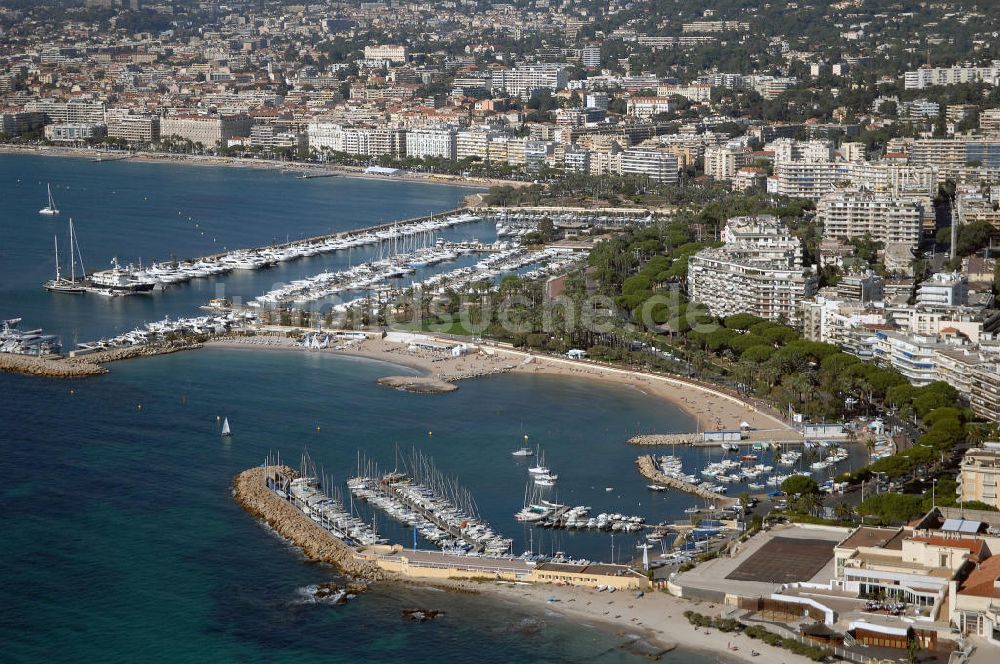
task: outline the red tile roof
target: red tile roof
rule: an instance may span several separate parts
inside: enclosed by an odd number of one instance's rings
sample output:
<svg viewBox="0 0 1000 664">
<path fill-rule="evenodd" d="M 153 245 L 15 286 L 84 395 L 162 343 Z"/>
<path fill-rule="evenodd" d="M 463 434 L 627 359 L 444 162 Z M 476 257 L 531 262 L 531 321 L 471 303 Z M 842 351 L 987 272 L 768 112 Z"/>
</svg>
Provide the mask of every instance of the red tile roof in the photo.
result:
<svg viewBox="0 0 1000 664">
<path fill-rule="evenodd" d="M 1000 589 L 995 584 L 1000 575 L 1000 556 L 993 556 L 980 564 L 969 576 L 958 592 L 961 595 L 965 595 L 996 598 L 1000 599 Z"/>
</svg>

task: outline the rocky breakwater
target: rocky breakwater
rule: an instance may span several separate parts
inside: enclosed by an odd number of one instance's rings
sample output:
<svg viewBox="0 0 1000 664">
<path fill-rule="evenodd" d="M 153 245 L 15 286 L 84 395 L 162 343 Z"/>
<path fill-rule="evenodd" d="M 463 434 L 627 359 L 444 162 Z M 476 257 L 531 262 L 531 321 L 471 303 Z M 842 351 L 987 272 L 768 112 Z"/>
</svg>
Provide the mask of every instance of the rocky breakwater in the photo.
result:
<svg viewBox="0 0 1000 664">
<path fill-rule="evenodd" d="M 189 341 L 177 340 L 168 342 L 119 347 L 95 352 L 85 355 L 68 358 L 68 362 L 84 364 L 101 364 L 129 359 L 153 356 L 201 348 L 203 343 Z"/>
<path fill-rule="evenodd" d="M 356 551 L 324 529 L 288 502 L 280 497 L 267 487 L 266 478 L 279 471 L 286 476 L 297 477 L 298 473 L 291 468 L 270 466 L 249 469 L 236 476 L 233 482 L 233 495 L 237 502 L 252 515 L 263 520 L 278 533 L 302 549 L 305 556 L 311 560 L 335 565 L 342 573 L 374 580 L 382 579 L 385 575 L 376 564 L 357 558 Z"/>
<path fill-rule="evenodd" d="M 58 378 L 81 378 L 99 375 L 107 373 L 107 369 L 95 363 L 89 362 L 81 362 L 59 357 L 50 358 L 6 353 L 0 353 L 0 371 L 35 376 Z"/>
<path fill-rule="evenodd" d="M 379 378 L 376 382 L 381 385 L 404 391 L 416 393 L 445 393 L 454 391 L 459 388 L 452 383 L 438 378 L 427 376 L 387 376 Z"/>
<path fill-rule="evenodd" d="M 443 373 L 431 376 L 388 376 L 377 379 L 377 383 L 392 388 L 415 393 L 445 393 L 454 391 L 458 389 L 456 382 L 464 380 L 508 373 L 513 370 L 515 366 L 495 366 L 451 373 Z"/>
<path fill-rule="evenodd" d="M 656 465 L 655 458 L 651 455 L 645 455 L 637 458 L 637 464 L 640 474 L 647 479 L 657 484 L 677 489 L 722 504 L 735 501 L 697 485 L 663 474 Z"/>
<path fill-rule="evenodd" d="M 704 438 L 701 434 L 691 433 L 673 433 L 669 434 L 642 434 L 636 435 L 628 439 L 627 443 L 631 445 L 642 446 L 661 446 L 674 444 L 693 445 L 704 440 Z"/>
<path fill-rule="evenodd" d="M 0 353 L 0 371 L 55 378 L 82 378 L 105 374 L 109 371 L 103 364 L 129 359 L 152 356 L 199 348 L 202 343 L 183 341 L 169 342 L 114 348 L 71 357 L 57 356 L 41 357 L 7 353 Z"/>
</svg>

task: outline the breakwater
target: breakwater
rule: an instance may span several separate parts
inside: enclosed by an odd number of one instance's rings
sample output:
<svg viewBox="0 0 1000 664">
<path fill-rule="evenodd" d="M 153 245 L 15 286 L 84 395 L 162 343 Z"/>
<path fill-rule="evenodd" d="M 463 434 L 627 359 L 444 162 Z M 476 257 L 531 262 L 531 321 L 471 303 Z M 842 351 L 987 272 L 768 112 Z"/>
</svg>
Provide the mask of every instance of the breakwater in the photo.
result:
<svg viewBox="0 0 1000 664">
<path fill-rule="evenodd" d="M 627 443 L 631 445 L 642 446 L 662 446 L 675 444 L 688 445 L 695 445 L 703 441 L 705 437 L 701 434 L 691 433 L 670 433 L 668 434 L 642 434 L 634 436 L 628 439 Z"/>
<path fill-rule="evenodd" d="M 80 378 L 91 377 L 108 373 L 109 369 L 103 365 L 107 363 L 129 359 L 159 355 L 200 348 L 202 343 L 179 340 L 155 344 L 124 347 L 82 353 L 74 352 L 68 357 L 42 357 L 5 353 L 0 353 L 0 372 L 20 373 L 26 375 L 54 378 Z"/>
<path fill-rule="evenodd" d="M 202 342 L 182 340 L 175 340 L 166 342 L 119 347 L 82 353 L 78 351 L 72 353 L 69 362 L 83 364 L 102 364 L 117 361 L 172 353 L 187 350 L 202 348 Z"/>
<path fill-rule="evenodd" d="M 269 466 L 249 469 L 236 476 L 233 481 L 233 497 L 250 514 L 264 521 L 279 534 L 301 548 L 305 556 L 311 560 L 331 564 L 345 573 L 374 580 L 382 579 L 384 574 L 377 564 L 358 558 L 355 550 L 334 536 L 288 502 L 282 499 L 267 486 L 267 480 L 279 473 L 288 479 L 298 477 L 298 472 L 286 466 Z"/>
<path fill-rule="evenodd" d="M 107 369 L 97 364 L 89 362 L 76 362 L 62 358 L 55 357 L 51 358 L 5 353 L 0 353 L 0 372 L 20 373 L 25 375 L 56 378 L 79 378 L 95 376 L 107 373 Z"/>
<path fill-rule="evenodd" d="M 721 503 L 735 501 L 719 494 L 678 478 L 665 475 L 659 470 L 652 455 L 639 456 L 636 462 L 640 473 L 647 479 L 657 484 L 677 489 L 696 496 Z"/>
</svg>

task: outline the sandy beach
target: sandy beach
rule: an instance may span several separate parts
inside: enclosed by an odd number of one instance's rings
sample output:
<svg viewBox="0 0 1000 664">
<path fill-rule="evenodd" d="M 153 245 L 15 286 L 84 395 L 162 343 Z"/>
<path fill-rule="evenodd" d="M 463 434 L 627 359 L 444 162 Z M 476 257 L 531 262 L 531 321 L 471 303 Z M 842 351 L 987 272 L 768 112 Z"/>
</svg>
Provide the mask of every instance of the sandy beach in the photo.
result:
<svg viewBox="0 0 1000 664">
<path fill-rule="evenodd" d="M 621 591 L 611 594 L 590 589 L 556 585 L 500 583 L 453 580 L 445 583 L 437 581 L 429 585 L 465 592 L 489 594 L 501 601 L 530 606 L 536 610 L 565 617 L 573 622 L 595 627 L 623 637 L 637 636 L 662 649 L 682 648 L 686 650 L 696 650 L 717 654 L 721 662 L 756 662 L 760 664 L 788 664 L 811 661 L 806 658 L 740 634 L 720 632 L 714 629 L 696 629 L 684 616 L 684 611 L 691 610 L 707 615 L 719 615 L 722 607 L 716 604 L 694 602 L 674 597 L 664 591 L 651 591 L 638 598 L 634 593 Z M 411 578 L 399 582 L 419 584 Z"/>
<path fill-rule="evenodd" d="M 500 373 L 513 372 L 562 376 L 600 380 L 628 387 L 667 401 L 697 419 L 700 430 L 737 429 L 744 422 L 750 424 L 750 439 L 793 439 L 800 436 L 779 419 L 754 405 L 722 392 L 674 378 L 616 368 L 565 358 L 533 354 L 498 345 L 483 346 L 481 352 L 454 357 L 439 352 L 409 348 L 405 345 L 373 338 L 323 350 L 301 349 L 286 337 L 258 336 L 214 341 L 207 344 L 243 347 L 298 349 L 303 351 L 329 353 L 367 358 L 405 366 L 446 382 L 453 382 Z"/>
</svg>

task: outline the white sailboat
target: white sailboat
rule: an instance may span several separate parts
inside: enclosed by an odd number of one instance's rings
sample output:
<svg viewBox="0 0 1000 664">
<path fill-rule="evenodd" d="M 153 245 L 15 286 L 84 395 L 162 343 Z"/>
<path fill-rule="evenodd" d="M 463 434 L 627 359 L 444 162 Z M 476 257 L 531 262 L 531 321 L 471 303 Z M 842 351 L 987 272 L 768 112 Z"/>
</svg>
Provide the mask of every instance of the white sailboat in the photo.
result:
<svg viewBox="0 0 1000 664">
<path fill-rule="evenodd" d="M 58 247 L 58 238 L 54 235 L 55 263 L 55 278 L 46 282 L 43 287 L 52 292 L 71 293 L 77 294 L 85 292 L 86 288 L 83 282 L 85 271 L 77 239 L 75 233 L 72 219 L 69 219 L 69 228 L 70 279 L 67 279 L 62 275 Z M 81 267 L 81 280 L 77 280 L 75 267 L 78 257 Z"/>
<path fill-rule="evenodd" d="M 51 185 L 47 184 L 48 198 L 48 205 L 38 211 L 39 214 L 49 216 L 55 216 L 59 214 L 59 211 L 55 204 L 53 196 L 51 192 Z"/>
<path fill-rule="evenodd" d="M 228 417 L 226 417 L 223 422 L 221 433 L 222 437 L 227 437 L 232 436 L 230 426 L 228 421 Z"/>
</svg>

